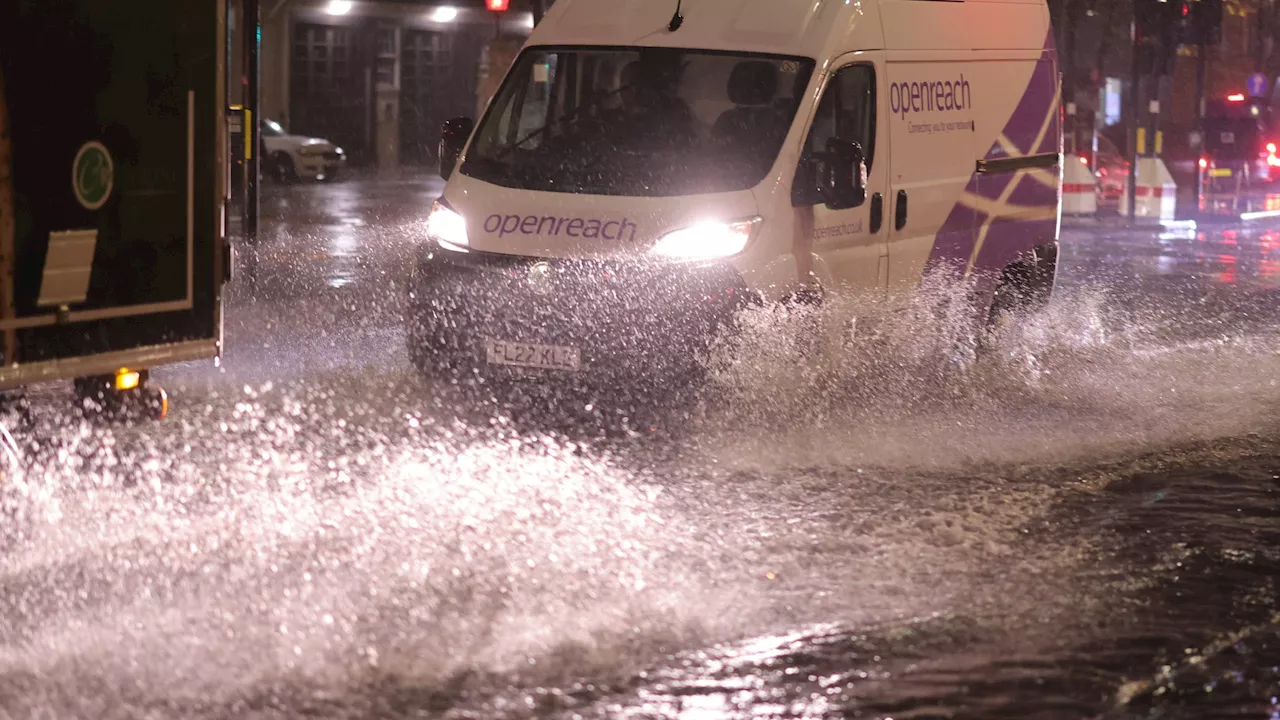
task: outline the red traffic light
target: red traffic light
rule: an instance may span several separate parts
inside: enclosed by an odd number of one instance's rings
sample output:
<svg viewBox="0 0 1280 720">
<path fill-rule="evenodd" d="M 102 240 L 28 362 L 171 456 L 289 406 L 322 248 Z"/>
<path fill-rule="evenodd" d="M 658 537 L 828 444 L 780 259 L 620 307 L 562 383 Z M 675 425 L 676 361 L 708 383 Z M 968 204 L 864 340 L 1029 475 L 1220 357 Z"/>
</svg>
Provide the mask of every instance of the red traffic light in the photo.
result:
<svg viewBox="0 0 1280 720">
<path fill-rule="evenodd" d="M 488 10 L 496 12 L 506 12 L 509 7 L 509 0 L 486 0 L 486 6 Z"/>
</svg>

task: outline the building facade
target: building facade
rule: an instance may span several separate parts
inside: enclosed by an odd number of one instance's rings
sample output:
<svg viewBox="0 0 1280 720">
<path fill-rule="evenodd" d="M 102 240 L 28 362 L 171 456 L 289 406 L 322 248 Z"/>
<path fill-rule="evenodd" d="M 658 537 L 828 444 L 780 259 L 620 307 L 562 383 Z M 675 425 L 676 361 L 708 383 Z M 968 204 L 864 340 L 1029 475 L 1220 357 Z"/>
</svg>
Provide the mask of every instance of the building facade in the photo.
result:
<svg viewBox="0 0 1280 720">
<path fill-rule="evenodd" d="M 345 149 L 353 165 L 392 170 L 402 166 L 423 166 L 435 163 L 441 123 L 450 117 L 476 115 L 517 49 L 533 28 L 533 14 L 527 6 L 513 1 L 506 12 L 489 12 L 479 0 L 460 1 L 454 4 L 375 0 L 262 0 L 261 108 L 263 115 L 284 125 L 292 133 L 328 138 Z"/>
</svg>

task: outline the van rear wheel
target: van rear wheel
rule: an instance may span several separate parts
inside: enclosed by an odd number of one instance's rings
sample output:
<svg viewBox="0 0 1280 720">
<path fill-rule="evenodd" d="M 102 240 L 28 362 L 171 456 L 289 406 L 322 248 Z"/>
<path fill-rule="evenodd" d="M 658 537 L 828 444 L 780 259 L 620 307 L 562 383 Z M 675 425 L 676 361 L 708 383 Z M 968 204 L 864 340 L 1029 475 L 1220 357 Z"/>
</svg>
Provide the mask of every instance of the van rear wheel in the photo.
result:
<svg viewBox="0 0 1280 720">
<path fill-rule="evenodd" d="M 1004 339 L 1009 337 L 1028 318 L 1043 309 L 1050 300 L 1056 275 L 1056 246 L 1048 249 L 1038 250 L 1032 261 L 1022 261 L 1009 266 L 1003 272 L 989 306 L 984 325 L 980 330 L 977 344 L 979 353 L 989 353 Z"/>
</svg>

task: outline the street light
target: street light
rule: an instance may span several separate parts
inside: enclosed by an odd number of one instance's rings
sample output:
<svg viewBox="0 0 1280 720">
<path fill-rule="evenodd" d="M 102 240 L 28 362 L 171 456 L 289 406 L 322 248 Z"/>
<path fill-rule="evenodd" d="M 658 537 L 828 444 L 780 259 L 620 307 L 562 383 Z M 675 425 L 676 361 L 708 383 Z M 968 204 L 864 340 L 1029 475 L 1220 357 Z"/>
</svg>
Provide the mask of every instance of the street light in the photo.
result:
<svg viewBox="0 0 1280 720">
<path fill-rule="evenodd" d="M 432 20 L 436 22 L 445 23 L 451 22 L 455 20 L 459 14 L 457 8 L 449 6 L 442 6 L 437 8 L 433 11 Z"/>
<path fill-rule="evenodd" d="M 353 0 L 331 0 L 326 9 L 327 14 L 338 16 L 348 14 L 353 8 L 354 4 Z"/>
</svg>

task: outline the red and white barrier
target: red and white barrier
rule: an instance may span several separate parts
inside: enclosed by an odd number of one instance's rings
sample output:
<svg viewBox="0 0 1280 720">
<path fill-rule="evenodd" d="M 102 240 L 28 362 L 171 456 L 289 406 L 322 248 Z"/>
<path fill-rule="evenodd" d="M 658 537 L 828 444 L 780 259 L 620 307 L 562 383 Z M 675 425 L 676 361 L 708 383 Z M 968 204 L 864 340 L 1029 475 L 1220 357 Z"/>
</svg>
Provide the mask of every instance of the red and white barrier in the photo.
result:
<svg viewBox="0 0 1280 720">
<path fill-rule="evenodd" d="M 1064 215 L 1092 215 L 1097 213 L 1097 180 L 1084 158 L 1077 155 L 1067 154 L 1064 161 L 1062 184 L 1062 211 Z"/>
<path fill-rule="evenodd" d="M 1170 220 L 1175 217 L 1177 200 L 1177 188 L 1172 176 L 1164 162 L 1158 158 L 1139 158 L 1137 169 L 1135 195 L 1135 218 L 1151 220 Z M 1128 196 L 1127 191 L 1122 197 L 1120 211 L 1122 215 L 1128 215 Z"/>
</svg>

